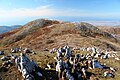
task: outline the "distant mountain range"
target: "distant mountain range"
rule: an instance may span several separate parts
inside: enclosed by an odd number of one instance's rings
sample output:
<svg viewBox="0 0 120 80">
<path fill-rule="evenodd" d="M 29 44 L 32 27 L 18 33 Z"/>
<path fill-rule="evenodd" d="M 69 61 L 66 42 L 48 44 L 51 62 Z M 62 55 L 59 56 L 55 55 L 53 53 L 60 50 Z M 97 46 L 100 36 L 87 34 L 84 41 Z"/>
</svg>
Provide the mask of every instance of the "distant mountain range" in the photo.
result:
<svg viewBox="0 0 120 80">
<path fill-rule="evenodd" d="M 12 26 L 0 26 L 0 34 L 7 32 L 16 28 L 20 27 L 22 25 L 14 25 Z"/>
<path fill-rule="evenodd" d="M 95 26 L 109 26 L 120 27 L 120 22 L 118 21 L 83 21 L 89 23 Z"/>
</svg>

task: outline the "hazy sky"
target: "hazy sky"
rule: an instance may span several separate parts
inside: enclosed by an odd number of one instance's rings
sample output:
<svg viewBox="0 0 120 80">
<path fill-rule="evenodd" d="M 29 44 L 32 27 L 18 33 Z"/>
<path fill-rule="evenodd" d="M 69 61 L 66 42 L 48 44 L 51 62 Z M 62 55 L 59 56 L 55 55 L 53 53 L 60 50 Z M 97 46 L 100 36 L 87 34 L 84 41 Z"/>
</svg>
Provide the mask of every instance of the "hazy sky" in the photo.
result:
<svg viewBox="0 0 120 80">
<path fill-rule="evenodd" d="M 49 18 L 67 20 L 72 20 L 72 19 L 77 21 L 78 20 L 90 20 L 88 21 L 97 20 L 103 20 L 101 21 L 108 20 L 119 21 L 120 19 L 120 0 L 0 0 L 0 25 L 9 25 L 20 24 L 24 24 L 28 22 L 29 21 L 40 18 Z"/>
</svg>

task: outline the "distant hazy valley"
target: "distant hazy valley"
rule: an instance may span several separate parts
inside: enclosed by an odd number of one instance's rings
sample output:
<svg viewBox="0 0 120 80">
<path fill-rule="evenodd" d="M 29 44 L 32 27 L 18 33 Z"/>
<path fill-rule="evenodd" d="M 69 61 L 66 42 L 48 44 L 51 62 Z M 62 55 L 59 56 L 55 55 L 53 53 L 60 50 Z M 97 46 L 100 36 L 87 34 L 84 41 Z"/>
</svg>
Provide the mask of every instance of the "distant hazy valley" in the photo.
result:
<svg viewBox="0 0 120 80">
<path fill-rule="evenodd" d="M 0 26 L 0 34 L 6 32 L 7 32 L 16 28 L 20 27 L 22 25 L 15 25 L 11 26 Z"/>
</svg>

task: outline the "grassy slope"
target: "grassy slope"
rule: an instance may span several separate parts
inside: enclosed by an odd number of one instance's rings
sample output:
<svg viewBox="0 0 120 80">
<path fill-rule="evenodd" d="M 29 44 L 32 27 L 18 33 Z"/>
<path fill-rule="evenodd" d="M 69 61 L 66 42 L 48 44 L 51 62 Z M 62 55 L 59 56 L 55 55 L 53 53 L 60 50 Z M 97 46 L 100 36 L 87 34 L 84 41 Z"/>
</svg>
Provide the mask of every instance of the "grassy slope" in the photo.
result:
<svg viewBox="0 0 120 80">
<path fill-rule="evenodd" d="M 50 61 L 54 61 L 53 58 L 53 56 L 56 54 L 51 54 L 47 52 L 43 52 L 43 51 L 45 48 L 52 49 L 52 48 L 61 46 L 69 44 L 68 45 L 71 47 L 82 47 L 97 46 L 103 49 L 106 49 L 111 47 L 115 47 L 120 48 L 120 44 L 115 42 L 113 39 L 110 39 L 100 35 L 96 35 L 93 37 L 89 36 L 85 36 L 81 35 L 81 33 L 82 31 L 76 28 L 74 23 L 61 23 L 59 24 L 55 24 L 48 26 L 44 26 L 46 27 L 39 28 L 34 32 L 30 33 L 22 39 L 10 44 L 8 44 L 4 46 L 1 45 L 0 48 L 0 50 L 4 49 L 7 50 L 13 47 L 19 46 L 26 47 L 30 48 L 38 52 L 38 54 L 37 55 L 29 56 L 32 60 L 33 59 L 37 62 L 40 67 L 44 68 L 47 62 Z M 12 38 L 11 35 L 14 35 L 19 33 L 26 28 L 22 27 L 17 29 L 16 29 L 10 32 L 5 33 L 1 35 L 0 36 L 0 43 L 4 43 L 4 41 L 8 41 L 7 40 Z M 118 80 L 120 78 L 119 75 L 120 73 L 119 62 L 117 62 L 113 59 L 110 59 L 110 61 L 114 64 L 109 63 L 109 60 L 107 60 L 104 62 L 108 65 L 112 66 L 118 69 L 115 79 Z M 14 69 L 14 72 L 10 72 L 13 70 L 14 66 L 8 71 L 8 72 L 4 74 L 0 74 L 1 75 L 8 80 L 9 77 L 13 79 L 10 80 L 15 80 L 15 77 L 11 77 L 11 73 L 12 74 L 18 73 L 18 74 L 15 75 L 19 77 L 20 78 L 22 77 L 19 74 L 19 72 L 16 72 L 18 71 Z M 100 77 L 100 79 L 105 80 L 104 78 Z M 107 80 L 112 80 L 111 78 Z M 31 25 L 30 23 L 29 25 Z M 5 77 L 6 76 L 8 77 Z"/>
</svg>

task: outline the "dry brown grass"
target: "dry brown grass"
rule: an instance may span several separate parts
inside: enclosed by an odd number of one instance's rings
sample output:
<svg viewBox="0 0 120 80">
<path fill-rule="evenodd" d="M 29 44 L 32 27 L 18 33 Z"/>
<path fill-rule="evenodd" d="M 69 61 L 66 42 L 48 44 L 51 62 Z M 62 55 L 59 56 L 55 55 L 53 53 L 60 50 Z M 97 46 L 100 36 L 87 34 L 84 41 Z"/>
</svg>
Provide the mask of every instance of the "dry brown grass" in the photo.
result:
<svg viewBox="0 0 120 80">
<path fill-rule="evenodd" d="M 94 37 L 90 36 L 85 36 L 81 35 L 81 30 L 77 29 L 73 23 L 66 23 L 54 24 L 52 23 L 53 25 L 41 27 L 42 28 L 36 28 L 38 29 L 34 32 L 27 34 L 24 38 L 17 41 L 13 43 L 6 45 L 5 46 L 1 45 L 2 42 L 3 44 L 5 40 L 7 43 L 7 40 L 12 38 L 11 36 L 16 33 L 18 32 L 19 34 L 19 29 L 14 30 L 10 32 L 6 33 L 2 35 L 0 35 L 1 40 L 0 40 L 0 50 L 10 50 L 10 48 L 15 47 L 21 46 L 22 48 L 27 47 L 32 49 L 38 52 L 38 54 L 36 55 L 28 56 L 32 59 L 35 60 L 40 67 L 44 68 L 47 62 L 54 62 L 53 56 L 55 56 L 55 54 L 52 54 L 42 51 L 46 48 L 50 49 L 55 48 L 57 48 L 61 46 L 68 45 L 71 47 L 87 47 L 96 46 L 101 48 L 102 49 L 109 49 L 116 48 L 114 49 L 119 50 L 120 48 L 120 44 L 116 42 L 113 39 L 107 38 L 104 36 L 103 35 L 94 33 Z M 111 60 L 113 64 L 110 64 L 107 60 L 106 62 L 107 64 L 116 68 L 118 68 L 118 72 L 117 70 L 116 75 L 115 80 L 119 79 L 120 70 L 119 67 L 119 62 L 115 62 L 114 64 L 114 59 L 109 59 Z M 10 78 L 9 71 L 8 73 L 2 74 L 2 76 L 8 75 Z M 15 72 L 11 72 L 11 74 L 13 74 L 18 73 L 15 68 L 14 70 Z M 22 31 L 24 27 L 20 27 L 21 31 Z M 100 77 L 101 80 L 105 80 L 104 78 Z M 86 52 L 79 52 L 84 54 Z M 29 23 L 29 25 L 32 25 L 32 23 Z M 14 67 L 9 70 L 11 71 Z M 16 77 L 15 79 L 12 80 L 16 80 Z M 9 53 L 9 52 L 10 51 L 6 52 Z M 20 76 L 19 76 L 20 78 L 22 77 Z M 110 80 L 112 80 L 111 77 Z"/>
</svg>

